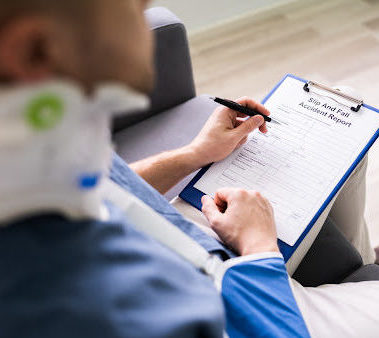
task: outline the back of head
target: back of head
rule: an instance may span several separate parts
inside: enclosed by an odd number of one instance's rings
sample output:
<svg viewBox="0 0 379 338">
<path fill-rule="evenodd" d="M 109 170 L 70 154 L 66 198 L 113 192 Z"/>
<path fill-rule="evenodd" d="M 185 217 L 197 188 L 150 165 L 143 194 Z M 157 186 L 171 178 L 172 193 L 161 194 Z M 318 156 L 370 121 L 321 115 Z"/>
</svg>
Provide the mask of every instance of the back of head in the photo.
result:
<svg viewBox="0 0 379 338">
<path fill-rule="evenodd" d="M 0 0 L 0 82 L 5 83 L 14 83 L 39 81 L 55 77 L 65 77 L 78 82 L 89 89 L 104 81 L 117 81 L 125 83 L 140 91 L 146 92 L 150 90 L 152 82 L 153 71 L 151 36 L 144 17 L 144 10 L 148 1 L 142 0 Z"/>
<path fill-rule="evenodd" d="M 79 10 L 88 5 L 89 1 L 85 0 L 80 0 L 76 1 L 70 0 L 61 1 L 57 0 L 12 0 L 13 1 L 5 0 L 0 0 L 0 6 L 1 12 L 0 16 L 2 21 L 6 17 L 10 17 L 23 14 L 37 13 L 40 14 L 43 12 L 50 13 L 65 13 L 63 12 L 68 9 L 75 10 L 73 9 Z M 96 1 L 92 1 L 93 4 Z"/>
</svg>

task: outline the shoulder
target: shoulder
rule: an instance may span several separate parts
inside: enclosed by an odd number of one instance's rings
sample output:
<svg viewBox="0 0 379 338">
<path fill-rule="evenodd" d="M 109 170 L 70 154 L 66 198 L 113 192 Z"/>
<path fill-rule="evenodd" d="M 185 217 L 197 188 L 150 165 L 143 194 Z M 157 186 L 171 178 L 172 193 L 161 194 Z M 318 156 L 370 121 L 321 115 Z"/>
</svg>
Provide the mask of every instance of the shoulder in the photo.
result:
<svg viewBox="0 0 379 338">
<path fill-rule="evenodd" d="M 41 219 L 33 231 L 27 226 L 20 224 L 21 228 L 13 230 L 13 236 L 8 235 L 9 246 L 17 246 L 17 239 L 22 238 L 23 251 L 12 257 L 14 265 L 5 271 L 6 253 L 0 260 L 0 273 L 9 277 L 0 281 L 0 298 L 8 300 L 0 306 L 0 314 L 9 324 L 13 323 L 18 331 L 23 329 L 18 323 L 28 322 L 30 317 L 40 322 L 41 330 L 47 326 L 51 328 L 58 327 L 66 334 L 82 330 L 78 336 L 105 337 L 122 337 L 187 336 L 187 332 L 205 332 L 204 336 L 212 337 L 221 334 L 223 325 L 223 309 L 221 300 L 209 279 L 200 273 L 169 250 L 135 230 L 131 224 L 116 217 L 114 221 L 105 223 L 91 221 L 76 223 L 61 219 L 47 218 Z M 22 295 L 17 291 L 21 285 L 23 289 Z M 19 311 L 22 307 L 28 311 Z"/>
</svg>

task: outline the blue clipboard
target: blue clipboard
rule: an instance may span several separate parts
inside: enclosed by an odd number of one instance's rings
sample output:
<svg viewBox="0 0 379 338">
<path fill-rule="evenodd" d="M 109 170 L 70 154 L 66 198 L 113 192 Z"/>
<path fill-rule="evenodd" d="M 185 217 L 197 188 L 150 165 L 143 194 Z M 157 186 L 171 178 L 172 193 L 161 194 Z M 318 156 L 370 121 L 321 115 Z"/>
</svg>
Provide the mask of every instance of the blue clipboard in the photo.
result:
<svg viewBox="0 0 379 338">
<path fill-rule="evenodd" d="M 311 221 L 297 241 L 293 247 L 278 239 L 279 248 L 284 257 L 286 263 L 296 250 L 317 220 L 326 208 L 354 170 L 363 158 L 379 136 L 379 128 L 363 150 L 359 155 L 328 197 Z M 201 199 L 205 194 L 194 187 L 196 183 L 206 172 L 210 168 L 212 164 L 210 164 L 202 169 L 191 181 L 178 196 L 198 209 L 201 210 L 202 206 Z M 291 74 L 287 74 L 271 91 L 263 100 L 261 104 L 265 104 L 266 102 L 288 77 L 295 79 L 304 83 L 305 85 L 308 81 Z M 379 110 L 369 105 L 363 104 L 364 107 L 373 111 L 379 113 Z"/>
</svg>

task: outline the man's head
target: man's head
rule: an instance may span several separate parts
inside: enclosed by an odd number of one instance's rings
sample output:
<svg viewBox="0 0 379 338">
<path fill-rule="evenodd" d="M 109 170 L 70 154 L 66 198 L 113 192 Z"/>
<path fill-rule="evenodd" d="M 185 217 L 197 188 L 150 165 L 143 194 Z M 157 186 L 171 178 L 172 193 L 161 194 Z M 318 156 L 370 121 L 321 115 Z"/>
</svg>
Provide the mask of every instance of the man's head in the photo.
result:
<svg viewBox="0 0 379 338">
<path fill-rule="evenodd" d="M 153 79 L 153 46 L 151 33 L 145 21 L 144 10 L 149 0 L 0 0 L 0 81 L 2 85 L 22 83 L 31 83 L 52 78 L 61 77 L 77 81 L 84 85 L 86 89 L 90 90 L 99 83 L 107 81 L 120 81 L 141 92 L 147 92 L 151 90 Z"/>
</svg>

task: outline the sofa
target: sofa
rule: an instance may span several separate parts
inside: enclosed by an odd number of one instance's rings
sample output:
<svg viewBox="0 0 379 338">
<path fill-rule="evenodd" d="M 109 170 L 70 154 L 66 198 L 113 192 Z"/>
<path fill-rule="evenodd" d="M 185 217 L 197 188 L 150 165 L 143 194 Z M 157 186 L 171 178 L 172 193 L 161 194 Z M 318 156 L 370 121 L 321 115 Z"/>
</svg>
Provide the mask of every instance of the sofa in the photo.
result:
<svg viewBox="0 0 379 338">
<path fill-rule="evenodd" d="M 184 25 L 175 15 L 165 8 L 158 7 L 146 10 L 146 17 L 155 36 L 156 42 L 155 58 L 156 68 L 156 79 L 155 88 L 151 96 L 151 107 L 148 111 L 131 113 L 126 116 L 117 118 L 114 122 L 114 141 L 118 153 L 126 162 L 131 163 L 157 153 L 186 145 L 196 136 L 216 106 L 214 102 L 209 99 L 209 95 L 196 95 L 189 48 L 186 31 Z M 332 221 L 328 218 L 317 238 L 293 276 L 297 280 L 304 286 L 316 286 L 329 283 L 355 282 L 365 280 L 379 280 L 379 265 L 363 266 L 361 257 L 355 249 L 344 237 Z M 196 173 L 193 173 L 168 192 L 165 196 L 169 201 L 178 194 Z"/>
</svg>

